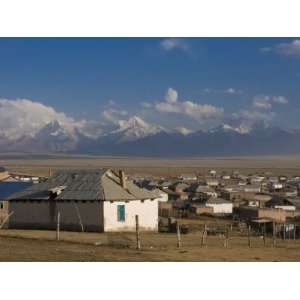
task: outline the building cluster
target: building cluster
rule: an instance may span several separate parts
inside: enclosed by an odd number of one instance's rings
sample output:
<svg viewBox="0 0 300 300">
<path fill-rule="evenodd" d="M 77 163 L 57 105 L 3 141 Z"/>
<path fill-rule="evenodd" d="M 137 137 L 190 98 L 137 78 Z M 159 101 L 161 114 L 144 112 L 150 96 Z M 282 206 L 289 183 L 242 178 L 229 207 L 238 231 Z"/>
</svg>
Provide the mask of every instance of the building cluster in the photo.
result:
<svg viewBox="0 0 300 300">
<path fill-rule="evenodd" d="M 289 177 L 284 175 L 278 176 L 272 176 L 269 174 L 257 174 L 243 175 L 236 171 L 229 174 L 224 172 L 219 175 L 215 170 L 211 170 L 206 174 L 197 176 L 194 174 L 183 174 L 177 178 L 167 179 L 163 178 L 159 179 L 150 178 L 137 180 L 136 183 L 141 187 L 149 189 L 154 189 L 158 188 L 168 194 L 169 201 L 161 205 L 160 215 L 167 217 L 195 217 L 203 215 L 208 215 L 216 217 L 224 217 L 247 222 L 266 223 L 274 222 L 281 223 L 296 222 L 300 217 L 300 199 L 299 195 L 300 183 L 300 177 Z"/>
<path fill-rule="evenodd" d="M 13 228 L 55 229 L 59 221 L 61 230 L 89 231 L 103 232 L 108 231 L 134 231 L 136 224 L 136 216 L 139 216 L 139 225 L 142 230 L 158 230 L 160 220 L 164 218 L 198 218 L 202 216 L 210 216 L 216 218 L 226 218 L 243 222 L 265 225 L 274 222 L 282 224 L 296 224 L 300 219 L 300 177 L 278 176 L 273 176 L 267 173 L 244 175 L 236 171 L 229 173 L 218 173 L 214 169 L 203 175 L 189 174 L 183 174 L 177 178 L 148 178 L 134 177 L 130 178 L 121 170 L 104 169 L 84 170 L 62 170 L 46 178 L 42 178 L 16 175 L 9 174 L 4 168 L 0 168 L 0 226 L 5 220 L 5 227 Z"/>
</svg>

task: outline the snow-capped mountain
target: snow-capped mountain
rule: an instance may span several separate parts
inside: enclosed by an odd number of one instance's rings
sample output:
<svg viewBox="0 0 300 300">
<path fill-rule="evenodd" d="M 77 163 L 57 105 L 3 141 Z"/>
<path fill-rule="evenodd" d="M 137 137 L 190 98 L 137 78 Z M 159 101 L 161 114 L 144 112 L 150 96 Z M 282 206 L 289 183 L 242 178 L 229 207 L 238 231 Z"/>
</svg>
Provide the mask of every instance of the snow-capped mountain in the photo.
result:
<svg viewBox="0 0 300 300">
<path fill-rule="evenodd" d="M 163 127 L 156 125 L 147 123 L 138 116 L 134 116 L 126 120 L 119 120 L 119 128 L 105 135 L 112 141 L 119 143 L 130 142 L 138 140 L 150 136 L 155 135 L 161 132 L 167 132 Z"/>
<path fill-rule="evenodd" d="M 77 153 L 84 154 L 117 155 L 158 156 L 220 156 L 276 154 L 300 154 L 300 130 L 285 130 L 275 127 L 270 127 L 260 124 L 250 129 L 224 124 L 207 131 L 192 131 L 185 128 L 178 128 L 173 131 L 167 130 L 160 126 L 147 123 L 139 117 L 135 116 L 119 122 L 112 130 L 106 131 L 102 130 L 99 124 L 81 124 L 74 126 L 57 121 L 51 121 L 33 135 L 24 135 L 15 139 L 10 138 L 5 135 L 0 134 L 0 152 L 14 151 L 19 152 L 42 153 Z"/>
</svg>

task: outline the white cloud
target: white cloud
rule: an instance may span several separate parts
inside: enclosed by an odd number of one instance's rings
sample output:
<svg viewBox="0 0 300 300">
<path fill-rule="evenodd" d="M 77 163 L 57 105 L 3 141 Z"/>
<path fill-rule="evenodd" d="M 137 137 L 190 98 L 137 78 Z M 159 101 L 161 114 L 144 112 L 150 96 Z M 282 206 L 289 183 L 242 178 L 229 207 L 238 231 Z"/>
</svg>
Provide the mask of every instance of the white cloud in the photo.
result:
<svg viewBox="0 0 300 300">
<path fill-rule="evenodd" d="M 152 107 L 152 104 L 148 102 L 142 102 L 141 105 L 142 107 L 147 109 Z"/>
<path fill-rule="evenodd" d="M 167 93 L 165 101 L 156 103 L 154 108 L 159 112 L 170 113 L 174 113 L 186 116 L 203 124 L 205 121 L 221 119 L 224 111 L 223 108 L 216 107 L 212 105 L 208 104 L 200 104 L 190 101 L 178 101 L 178 94 L 176 90 L 170 88 Z"/>
<path fill-rule="evenodd" d="M 0 101 L 0 136 L 1 136 L 13 141 L 26 136 L 33 137 L 44 127 L 50 123 L 54 122 L 58 122 L 65 132 L 75 138 L 75 131 L 79 131 L 80 133 L 90 137 L 96 138 L 102 134 L 101 123 L 94 121 L 88 121 L 84 119 L 76 120 L 62 112 L 57 112 L 53 107 L 45 105 L 41 103 L 27 99 L 18 99 L 14 100 L 1 98 Z"/>
<path fill-rule="evenodd" d="M 225 90 L 224 93 L 229 94 L 235 95 L 240 94 L 242 94 L 242 91 L 240 90 L 238 90 L 234 88 L 229 88 Z"/>
<path fill-rule="evenodd" d="M 276 115 L 274 112 L 268 112 L 270 111 L 264 112 L 260 111 L 242 110 L 242 111 L 235 113 L 232 114 L 231 119 L 227 121 L 229 125 L 235 128 L 239 131 L 239 132 L 244 133 L 250 132 L 252 128 L 258 124 L 262 124 L 266 126 L 271 122 Z"/>
<path fill-rule="evenodd" d="M 0 99 L 0 135 L 1 135 L 13 140 L 17 139 L 25 135 L 33 136 L 43 127 L 51 122 L 57 121 L 71 132 L 72 132 L 77 125 L 73 118 L 68 117 L 63 113 L 55 111 L 52 107 L 41 104 L 43 103 L 36 102 L 26 99 L 8 100 L 10 99 Z M 78 124 L 79 128 L 82 124 Z"/>
<path fill-rule="evenodd" d="M 272 101 L 275 103 L 282 104 L 286 104 L 288 103 L 288 99 L 286 97 L 282 96 L 273 96 Z"/>
<path fill-rule="evenodd" d="M 167 51 L 171 51 L 172 50 L 177 49 L 181 50 L 186 51 L 189 49 L 189 44 L 184 39 L 180 38 L 169 38 L 162 40 L 160 44 L 161 48 Z"/>
<path fill-rule="evenodd" d="M 276 96 L 262 95 L 258 95 L 254 97 L 253 101 L 253 105 L 255 108 L 264 109 L 271 109 L 274 103 L 275 104 L 286 104 L 288 103 L 288 99 L 284 96 Z"/>
<path fill-rule="evenodd" d="M 276 45 L 272 47 L 266 47 L 259 49 L 263 52 L 273 52 L 281 55 L 290 56 L 300 56 L 300 42 L 299 38 L 288 43 L 281 43 Z"/>
<path fill-rule="evenodd" d="M 166 95 L 165 99 L 167 103 L 176 103 L 178 99 L 178 95 L 177 91 L 172 88 L 169 88 Z"/>
<path fill-rule="evenodd" d="M 242 90 L 230 87 L 226 89 L 214 89 L 206 88 L 202 91 L 205 93 L 210 94 L 214 93 L 217 94 L 224 94 L 235 95 L 239 95 L 243 94 L 243 92 Z"/>
<path fill-rule="evenodd" d="M 128 116 L 128 112 L 125 110 L 120 109 L 116 108 L 107 108 L 109 109 L 105 109 L 102 113 L 102 117 L 103 115 L 104 120 L 117 125 L 121 119 L 123 119 Z"/>
<path fill-rule="evenodd" d="M 272 107 L 271 99 L 270 96 L 266 96 L 262 95 L 260 96 L 255 96 L 253 100 L 253 106 L 257 108 L 266 109 L 271 109 Z"/>
</svg>

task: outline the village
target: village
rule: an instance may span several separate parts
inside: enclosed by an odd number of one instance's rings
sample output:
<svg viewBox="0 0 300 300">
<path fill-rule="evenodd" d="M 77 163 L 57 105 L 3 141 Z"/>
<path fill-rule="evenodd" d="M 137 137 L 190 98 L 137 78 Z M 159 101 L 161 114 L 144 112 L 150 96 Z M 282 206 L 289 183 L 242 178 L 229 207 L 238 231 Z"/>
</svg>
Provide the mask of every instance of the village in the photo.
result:
<svg viewBox="0 0 300 300">
<path fill-rule="evenodd" d="M 267 172 L 244 174 L 237 170 L 231 172 L 211 170 L 205 173 L 192 173 L 166 177 L 125 174 L 123 170 L 106 168 L 49 170 L 48 175 L 44 177 L 12 173 L 1 166 L 0 173 L 0 237 L 31 237 L 32 232 L 39 232 L 38 236 L 63 241 L 73 234 L 85 234 L 90 244 L 109 246 L 117 233 L 117 239 L 111 244 L 140 251 L 159 247 L 169 241 L 174 249 L 184 249 L 189 245 L 205 249 L 216 247 L 221 249 L 238 247 L 245 249 L 258 248 L 262 251 L 267 248 L 278 249 L 300 240 L 300 177 L 283 175 L 276 176 Z"/>
</svg>

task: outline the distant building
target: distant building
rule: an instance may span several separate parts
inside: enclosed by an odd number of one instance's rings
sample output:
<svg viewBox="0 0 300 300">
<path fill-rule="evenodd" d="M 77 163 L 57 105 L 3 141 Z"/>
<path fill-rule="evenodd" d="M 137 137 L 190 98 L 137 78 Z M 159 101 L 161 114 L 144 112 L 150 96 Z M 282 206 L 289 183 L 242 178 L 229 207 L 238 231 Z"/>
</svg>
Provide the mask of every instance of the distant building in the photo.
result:
<svg viewBox="0 0 300 300">
<path fill-rule="evenodd" d="M 235 210 L 235 214 L 237 215 L 240 220 L 246 221 L 248 222 L 257 219 L 266 219 L 274 221 L 281 223 L 284 223 L 286 220 L 286 213 L 283 209 L 277 208 L 261 208 L 257 207 L 243 206 Z"/>
<path fill-rule="evenodd" d="M 295 211 L 296 209 L 296 207 L 290 199 L 285 197 L 275 196 L 271 198 L 271 200 L 266 203 L 266 207 L 275 208 L 279 208 L 285 210 L 291 211 Z"/>
<path fill-rule="evenodd" d="M 243 188 L 244 192 L 259 193 L 261 192 L 261 186 L 258 184 L 249 184 L 251 185 L 247 185 L 243 186 Z"/>
<path fill-rule="evenodd" d="M 217 173 L 216 170 L 211 170 L 210 169 L 209 174 L 211 177 L 216 177 Z"/>
<path fill-rule="evenodd" d="M 176 182 L 176 183 L 169 187 L 173 190 L 178 193 L 185 192 L 185 190 L 189 188 L 189 184 L 188 184 L 184 182 Z"/>
<path fill-rule="evenodd" d="M 213 187 L 217 187 L 219 184 L 219 180 L 214 178 L 206 178 L 205 183 L 206 181 L 206 185 Z"/>
<path fill-rule="evenodd" d="M 222 198 L 218 198 L 212 197 L 208 199 L 208 200 L 205 204 L 206 207 L 210 207 L 213 209 L 213 213 L 216 214 L 231 214 L 233 210 L 233 204 L 230 202 Z"/>
<path fill-rule="evenodd" d="M 189 186 L 189 187 L 184 190 L 189 193 L 190 197 L 196 197 L 200 195 L 204 194 L 208 197 L 206 198 L 213 197 L 217 197 L 217 193 L 212 187 L 205 185 L 197 183 L 195 183 Z"/>
<path fill-rule="evenodd" d="M 6 169 L 5 168 L 0 166 L 0 181 L 1 181 L 9 177 L 9 175 Z"/>
<path fill-rule="evenodd" d="M 257 207 L 263 208 L 267 202 L 271 200 L 272 196 L 267 194 L 259 193 L 255 194 L 245 194 L 244 199 L 248 202 L 248 206 Z"/>
<path fill-rule="evenodd" d="M 178 178 L 184 181 L 193 181 L 197 180 L 197 176 L 194 174 L 183 174 Z"/>
</svg>

